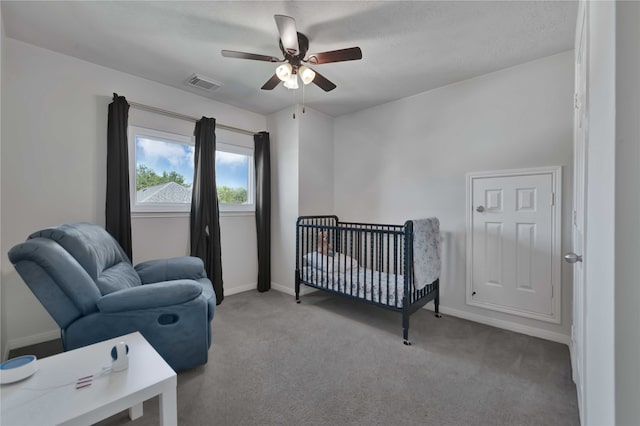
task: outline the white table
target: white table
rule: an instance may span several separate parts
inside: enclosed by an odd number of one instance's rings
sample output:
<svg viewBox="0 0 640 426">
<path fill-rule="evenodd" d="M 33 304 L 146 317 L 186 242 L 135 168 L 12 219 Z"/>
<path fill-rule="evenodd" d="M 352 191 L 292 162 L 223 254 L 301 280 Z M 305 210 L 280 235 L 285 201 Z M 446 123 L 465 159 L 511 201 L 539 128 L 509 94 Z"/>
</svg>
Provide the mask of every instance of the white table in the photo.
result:
<svg viewBox="0 0 640 426">
<path fill-rule="evenodd" d="M 1 386 L 0 401 L 0 422 L 3 426 L 26 425 L 89 425 L 127 409 L 132 420 L 143 415 L 142 402 L 159 395 L 160 425 L 177 425 L 176 387 L 177 383 L 176 373 L 140 334 L 137 332 L 92 345 L 38 360 L 38 371 L 26 380 Z M 124 371 L 100 373 L 103 367 L 111 367 L 110 349 L 119 341 L 125 341 L 129 347 L 129 367 Z M 90 375 L 94 376 L 90 386 L 76 390 L 78 379 Z"/>
</svg>

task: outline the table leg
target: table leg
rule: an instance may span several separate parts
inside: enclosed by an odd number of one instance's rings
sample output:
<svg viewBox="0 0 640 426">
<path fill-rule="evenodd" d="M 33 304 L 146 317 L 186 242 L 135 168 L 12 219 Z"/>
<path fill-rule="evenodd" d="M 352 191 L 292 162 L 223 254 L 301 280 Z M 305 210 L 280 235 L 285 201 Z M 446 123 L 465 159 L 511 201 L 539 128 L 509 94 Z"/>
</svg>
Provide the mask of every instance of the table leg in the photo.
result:
<svg viewBox="0 0 640 426">
<path fill-rule="evenodd" d="M 130 420 L 135 420 L 143 416 L 143 403 L 140 403 L 140 404 L 133 406 L 129 408 L 129 416 Z"/>
<path fill-rule="evenodd" d="M 172 426 L 177 425 L 177 394 L 175 386 L 171 386 L 162 393 L 159 396 L 160 426 Z"/>
</svg>

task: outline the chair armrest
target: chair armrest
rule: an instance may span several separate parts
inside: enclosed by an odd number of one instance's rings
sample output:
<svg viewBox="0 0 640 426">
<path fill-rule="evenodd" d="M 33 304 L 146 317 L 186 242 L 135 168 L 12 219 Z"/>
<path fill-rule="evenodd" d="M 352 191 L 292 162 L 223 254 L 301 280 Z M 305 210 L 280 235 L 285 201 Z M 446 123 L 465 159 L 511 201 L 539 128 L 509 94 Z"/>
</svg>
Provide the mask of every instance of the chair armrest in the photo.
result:
<svg viewBox="0 0 640 426">
<path fill-rule="evenodd" d="M 146 261 L 134 266 L 143 284 L 153 283 L 165 281 L 187 279 L 194 280 L 202 278 L 206 278 L 206 274 L 202 260 L 200 258 L 191 256 L 183 256 L 166 259 Z"/>
<path fill-rule="evenodd" d="M 98 300 L 97 305 L 100 312 L 107 313 L 111 313 L 161 307 L 180 304 L 196 298 L 202 293 L 202 286 L 191 280 L 176 280 L 159 283 L 139 286 L 128 288 L 111 293 L 104 296 Z"/>
</svg>

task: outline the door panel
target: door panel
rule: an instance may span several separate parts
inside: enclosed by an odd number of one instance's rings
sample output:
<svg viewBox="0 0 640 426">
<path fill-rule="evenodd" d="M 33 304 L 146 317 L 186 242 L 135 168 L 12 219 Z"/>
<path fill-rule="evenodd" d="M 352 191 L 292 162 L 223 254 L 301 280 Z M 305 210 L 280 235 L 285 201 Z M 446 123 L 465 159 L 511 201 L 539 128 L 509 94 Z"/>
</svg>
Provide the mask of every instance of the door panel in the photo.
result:
<svg viewBox="0 0 640 426">
<path fill-rule="evenodd" d="M 554 242 L 559 237 L 555 221 L 556 208 L 554 199 L 555 181 L 553 172 L 538 172 L 472 176 L 470 180 L 470 258 L 470 304 L 558 323 L 559 317 L 554 300 L 553 264 L 555 255 Z"/>
</svg>

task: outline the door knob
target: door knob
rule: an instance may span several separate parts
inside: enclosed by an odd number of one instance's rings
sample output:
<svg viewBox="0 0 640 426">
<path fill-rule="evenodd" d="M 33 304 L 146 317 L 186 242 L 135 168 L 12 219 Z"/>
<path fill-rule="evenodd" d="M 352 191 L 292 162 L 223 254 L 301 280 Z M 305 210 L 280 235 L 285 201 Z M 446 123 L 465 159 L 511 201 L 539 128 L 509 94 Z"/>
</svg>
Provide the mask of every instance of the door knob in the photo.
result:
<svg viewBox="0 0 640 426">
<path fill-rule="evenodd" d="M 571 252 L 564 255 L 564 259 L 567 263 L 574 264 L 578 262 L 582 262 L 582 256 Z"/>
<path fill-rule="evenodd" d="M 485 210 L 484 206 L 478 206 L 476 209 L 476 211 L 481 213 L 485 211 Z"/>
</svg>

